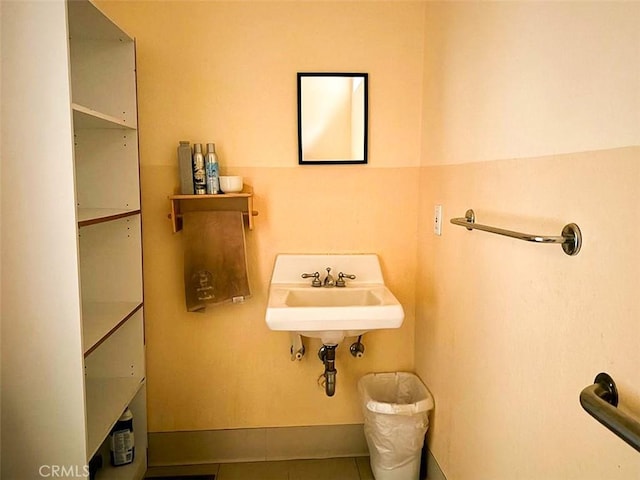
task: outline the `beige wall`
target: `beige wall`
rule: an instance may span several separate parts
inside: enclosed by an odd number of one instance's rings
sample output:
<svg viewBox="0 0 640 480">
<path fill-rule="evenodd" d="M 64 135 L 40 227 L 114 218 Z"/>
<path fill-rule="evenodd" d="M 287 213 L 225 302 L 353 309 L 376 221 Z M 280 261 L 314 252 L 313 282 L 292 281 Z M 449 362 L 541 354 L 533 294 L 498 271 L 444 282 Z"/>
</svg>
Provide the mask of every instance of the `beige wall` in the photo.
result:
<svg viewBox="0 0 640 480">
<path fill-rule="evenodd" d="M 362 421 L 356 390 L 356 380 L 368 371 L 413 369 L 415 263 L 417 231 L 424 10 L 423 3 L 398 3 L 270 2 L 99 2 L 106 12 L 137 38 L 137 44 L 147 346 L 149 431 L 197 430 L 273 426 L 357 423 Z M 290 362 L 288 334 L 268 331 L 264 321 L 267 288 L 275 255 L 280 252 L 378 252 L 387 282 L 405 307 L 406 319 L 401 330 L 366 334 L 366 357 L 357 360 L 348 355 L 348 343 L 341 345 L 337 355 L 338 380 L 336 397 L 328 398 L 316 381 L 324 368 L 316 356 L 319 342 L 308 342 L 308 354 L 302 362 Z M 182 279 L 182 235 L 171 233 L 166 196 L 178 188 L 176 149 L 179 139 L 215 143 L 223 174 L 242 174 L 255 191 L 256 227 L 246 235 L 253 298 L 245 304 L 215 307 L 203 315 L 185 313 Z M 361 71 L 370 73 L 370 161 L 368 166 L 297 166 L 296 71 Z"/>
<path fill-rule="evenodd" d="M 638 37 L 638 2 L 428 2 L 425 32 L 426 41 L 423 164 L 453 164 L 508 158 L 535 157 L 554 154 L 598 150 L 637 144 L 640 137 L 640 66 L 640 41 Z"/>
<path fill-rule="evenodd" d="M 151 431 L 361 422 L 355 387 L 356 378 L 366 371 L 416 369 L 437 399 L 430 434 L 431 448 L 449 480 L 566 479 L 627 479 L 640 477 L 638 454 L 588 416 L 578 404 L 578 393 L 601 371 L 609 371 L 619 384 L 622 408 L 640 412 L 638 258 L 639 229 L 633 221 L 639 215 L 640 135 L 638 3 L 550 3 L 257 2 L 100 2 L 138 41 L 150 423 Z M 367 334 L 367 356 L 358 363 L 339 349 L 337 397 L 329 400 L 314 383 L 321 370 L 314 343 L 302 364 L 289 362 L 287 335 L 268 331 L 264 323 L 265 293 L 275 253 L 375 251 L 381 255 L 386 278 L 405 306 L 408 320 L 400 331 Z M 176 188 L 175 145 L 180 139 L 217 142 L 224 173 L 241 173 L 256 190 L 257 225 L 247 238 L 254 298 L 244 306 L 222 306 L 204 315 L 185 314 L 181 282 L 182 238 L 169 232 L 166 195 Z M 296 167 L 295 72 L 322 69 L 370 72 L 370 163 L 367 167 Z M 585 237 L 580 255 L 568 258 L 557 246 L 540 246 L 452 226 L 448 220 L 469 208 L 475 208 L 479 222 L 556 235 L 566 222 L 578 222 Z M 443 236 L 431 233 L 433 205 L 444 204 Z"/>
<path fill-rule="evenodd" d="M 437 399 L 430 440 L 432 451 L 449 480 L 516 479 L 631 479 L 640 477 L 640 456 L 585 413 L 578 403 L 578 394 L 601 371 L 608 371 L 618 383 L 623 409 L 640 412 L 640 302 L 638 298 L 640 227 L 632 220 L 640 214 L 640 62 L 640 3 L 549 3 L 461 3 L 427 5 L 423 165 L 421 171 L 419 248 L 416 326 L 416 369 Z M 565 256 L 559 247 L 534 245 L 449 224 L 449 218 L 463 216 L 467 208 L 475 209 L 478 222 L 527 232 L 558 235 L 565 223 L 578 222 L 585 239 L 578 257 Z M 434 204 L 445 205 L 442 237 L 432 235 L 431 221 Z"/>
</svg>

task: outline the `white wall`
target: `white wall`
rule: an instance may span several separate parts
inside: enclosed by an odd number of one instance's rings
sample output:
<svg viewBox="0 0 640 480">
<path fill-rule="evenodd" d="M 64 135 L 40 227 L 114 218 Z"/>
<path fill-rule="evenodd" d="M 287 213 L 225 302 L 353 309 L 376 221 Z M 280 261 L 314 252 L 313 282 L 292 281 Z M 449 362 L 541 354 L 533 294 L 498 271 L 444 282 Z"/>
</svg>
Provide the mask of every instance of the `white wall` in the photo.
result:
<svg viewBox="0 0 640 480">
<path fill-rule="evenodd" d="M 2 479 L 37 478 L 39 465 L 84 465 L 87 457 L 82 442 L 66 440 L 84 437 L 83 370 L 79 323 L 80 305 L 77 269 L 77 235 L 76 231 L 73 158 L 65 2 L 2 2 L 2 143 L 1 147 L 2 291 L 1 375 L 2 379 Z"/>
<path fill-rule="evenodd" d="M 579 405 L 578 395 L 600 371 L 608 371 L 618 384 L 622 408 L 640 418 L 640 300 L 638 296 L 640 227 L 632 220 L 640 215 L 640 2 L 580 2 L 449 2 L 427 4 L 423 164 L 421 174 L 416 331 L 416 369 L 436 398 L 429 446 L 449 480 L 625 480 L 640 478 L 640 459 L 637 452 L 590 417 Z M 558 246 L 533 244 L 450 225 L 449 218 L 463 216 L 467 208 L 474 208 L 478 222 L 531 233 L 558 235 L 565 223 L 576 222 L 582 230 L 584 244 L 578 256 L 567 257 Z M 443 236 L 434 236 L 431 227 L 434 204 L 444 205 Z"/>
</svg>

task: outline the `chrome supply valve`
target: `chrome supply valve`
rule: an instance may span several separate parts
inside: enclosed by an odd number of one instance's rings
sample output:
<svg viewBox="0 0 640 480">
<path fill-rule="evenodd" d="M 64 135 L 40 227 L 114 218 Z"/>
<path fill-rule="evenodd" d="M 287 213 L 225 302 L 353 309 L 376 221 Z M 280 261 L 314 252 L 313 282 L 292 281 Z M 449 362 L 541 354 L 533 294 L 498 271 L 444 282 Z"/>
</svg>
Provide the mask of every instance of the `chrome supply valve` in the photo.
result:
<svg viewBox="0 0 640 480">
<path fill-rule="evenodd" d="M 359 335 L 357 341 L 350 345 L 350 354 L 356 358 L 360 358 L 364 356 L 364 354 L 365 348 L 361 341 L 363 335 Z"/>
<path fill-rule="evenodd" d="M 319 272 L 316 272 L 312 273 L 303 273 L 300 277 L 304 279 L 309 278 L 313 278 L 312 283 L 311 282 L 312 287 L 320 287 L 322 286 L 322 282 L 320 280 L 320 274 Z"/>
<path fill-rule="evenodd" d="M 296 360 L 300 361 L 304 357 L 306 349 L 303 343 L 302 336 L 294 332 L 290 332 L 291 348 L 290 346 L 291 361 L 296 361 Z"/>
<path fill-rule="evenodd" d="M 290 352 L 291 358 L 290 356 L 291 361 L 301 361 L 304 356 L 306 352 L 304 345 L 301 346 L 298 350 L 294 350 L 293 344 L 290 348 Z"/>
<path fill-rule="evenodd" d="M 338 279 L 335 284 L 336 287 L 345 287 L 346 283 L 345 278 L 351 279 L 352 280 L 356 278 L 356 275 L 350 274 L 346 274 L 342 272 L 339 272 L 338 277 Z"/>
</svg>

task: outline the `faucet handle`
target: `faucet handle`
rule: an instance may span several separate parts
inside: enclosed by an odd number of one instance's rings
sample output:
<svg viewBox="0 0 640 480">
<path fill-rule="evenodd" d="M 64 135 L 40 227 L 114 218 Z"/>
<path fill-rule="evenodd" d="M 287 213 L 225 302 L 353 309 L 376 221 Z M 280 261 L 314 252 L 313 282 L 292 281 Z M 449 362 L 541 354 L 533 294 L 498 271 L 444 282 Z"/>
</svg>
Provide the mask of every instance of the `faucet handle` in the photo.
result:
<svg viewBox="0 0 640 480">
<path fill-rule="evenodd" d="M 340 271 L 338 275 L 338 279 L 335 283 L 336 287 L 345 287 L 346 285 L 345 278 L 352 279 L 352 280 L 356 278 L 356 275 L 352 274 L 346 274 Z"/>
<path fill-rule="evenodd" d="M 316 271 L 317 272 L 311 273 L 303 273 L 300 278 L 313 278 L 312 282 L 312 286 L 314 287 L 318 287 L 322 286 L 322 284 L 320 280 L 320 273 Z"/>
</svg>

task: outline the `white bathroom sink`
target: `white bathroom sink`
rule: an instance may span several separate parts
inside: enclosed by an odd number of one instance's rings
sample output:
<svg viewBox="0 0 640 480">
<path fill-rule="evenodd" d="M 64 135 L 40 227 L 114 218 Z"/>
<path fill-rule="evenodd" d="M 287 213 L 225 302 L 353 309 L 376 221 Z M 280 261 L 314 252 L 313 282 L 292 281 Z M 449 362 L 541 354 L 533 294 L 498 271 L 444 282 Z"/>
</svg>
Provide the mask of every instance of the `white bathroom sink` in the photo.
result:
<svg viewBox="0 0 640 480">
<path fill-rule="evenodd" d="M 309 337 L 320 338 L 324 344 L 337 344 L 346 337 L 361 335 L 367 331 L 375 329 L 400 328 L 404 319 L 404 311 L 397 299 L 384 284 L 378 257 L 373 254 L 335 255 L 305 255 L 281 254 L 276 257 L 270 288 L 266 316 L 266 322 L 270 329 L 293 332 Z M 321 282 L 327 276 L 327 267 L 331 268 L 331 274 L 337 281 L 339 272 L 355 275 L 356 279 L 346 280 L 346 287 L 312 287 L 312 278 L 303 279 L 300 274 L 319 272 Z"/>
</svg>

